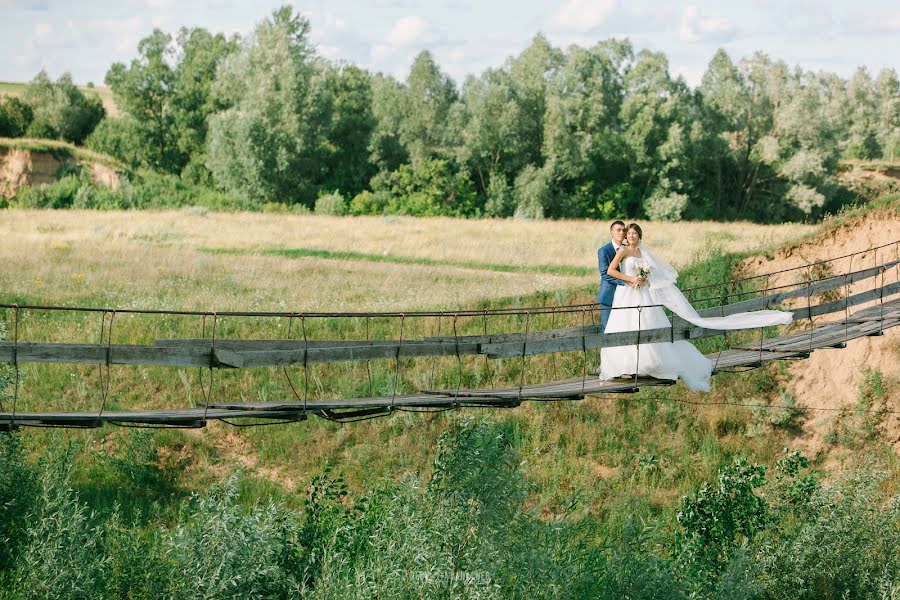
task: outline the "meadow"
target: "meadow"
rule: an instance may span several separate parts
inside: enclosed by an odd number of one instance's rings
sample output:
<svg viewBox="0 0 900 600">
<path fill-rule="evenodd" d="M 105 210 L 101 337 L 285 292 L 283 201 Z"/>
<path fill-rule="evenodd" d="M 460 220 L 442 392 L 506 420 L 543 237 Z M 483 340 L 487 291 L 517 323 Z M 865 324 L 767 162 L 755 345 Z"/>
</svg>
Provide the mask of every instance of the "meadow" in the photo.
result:
<svg viewBox="0 0 900 600">
<path fill-rule="evenodd" d="M 588 221 L 457 220 L 446 218 L 380 217 L 336 217 L 285 214 L 209 212 L 203 209 L 158 212 L 39 211 L 7 210 L 0 221 L 0 234 L 5 242 L 0 250 L 0 258 L 6 266 L 0 276 L 0 289 L 22 304 L 90 304 L 96 306 L 197 310 L 348 311 L 362 310 L 467 309 L 495 299 L 597 286 L 596 249 L 607 241 L 607 224 Z M 646 242 L 679 267 L 714 248 L 727 252 L 760 251 L 810 233 L 815 226 L 701 222 L 675 223 L 645 223 Z"/>
<path fill-rule="evenodd" d="M 271 597 L 336 597 L 394 596 L 549 597 L 616 597 L 709 596 L 735 573 L 765 581 L 771 597 L 792 597 L 791 573 L 818 571 L 824 559 L 835 566 L 809 597 L 826 597 L 845 582 L 844 564 L 869 574 L 857 586 L 891 585 L 877 538 L 894 517 L 876 499 L 898 488 L 897 454 L 873 432 L 872 420 L 850 411 L 830 444 L 854 451 L 853 464 L 868 469 L 858 482 L 822 488 L 810 467 L 824 469 L 828 453 L 807 464 L 783 451 L 799 434 L 799 414 L 786 390 L 792 371 L 780 363 L 747 373 L 716 375 L 710 395 L 692 394 L 680 386 L 568 403 L 530 403 L 509 411 L 478 409 L 435 414 L 399 413 L 384 419 L 345 425 L 314 418 L 302 423 L 252 429 L 213 423 L 200 430 L 139 431 L 111 428 L 83 431 L 29 430 L 15 437 L 31 467 L 8 445 L 0 455 L 17 498 L 27 497 L 28 472 L 44 496 L 16 570 L 0 571 L 0 588 L 54 590 L 49 575 L 71 572 L 78 557 L 97 566 L 66 582 L 108 596 L 174 594 L 215 595 L 213 583 L 232 576 L 232 589 Z M 585 221 L 535 222 L 225 213 L 191 209 L 167 212 L 3 211 L 0 221 L 2 302 L 206 310 L 376 310 L 453 309 L 590 302 L 596 292 L 595 249 L 605 238 L 606 224 Z M 682 268 L 685 286 L 732 278 L 747 253 L 769 253 L 830 226 L 693 223 L 645 223 L 645 239 Z M 185 369 L 113 368 L 107 409 L 195 405 L 203 401 L 198 373 Z M 66 365 L 22 365 L 21 408 L 99 409 L 98 369 Z M 97 340 L 101 317 L 25 311 L 19 328 L 23 339 Z M 216 397 L 251 400 L 291 398 L 285 374 L 277 369 L 217 373 Z M 731 557 L 742 534 L 694 548 L 689 532 L 704 529 L 702 511 L 731 511 L 740 526 L 772 541 L 751 560 Z M 196 337 L 201 333 L 199 319 L 116 316 L 115 340 L 151 343 L 155 337 Z M 315 396 L 364 395 L 370 392 L 363 364 L 313 368 L 311 380 Z M 404 386 L 457 385 L 454 360 L 405 362 Z M 519 360 L 490 361 L 466 359 L 464 386 L 519 380 Z M 529 358 L 527 382 L 579 372 L 594 355 Z M 222 323 L 222 337 L 286 337 L 286 320 L 232 318 Z M 884 408 L 894 388 L 876 370 L 859 389 L 858 409 Z M 363 335 L 361 320 L 310 322 L 310 338 Z M 77 554 L 53 554 L 40 540 L 91 539 Z M 391 393 L 393 365 L 372 363 L 375 392 Z M 757 501 L 745 494 L 754 488 L 769 510 L 765 518 L 742 512 Z M 434 334 L 435 320 L 407 323 L 409 336 Z M 739 488 L 720 497 L 704 486 L 720 477 Z M 859 555 L 837 544 L 852 534 L 872 552 Z M 372 335 L 396 335 L 396 320 L 375 320 Z M 791 555 L 788 540 L 806 540 L 808 555 Z M 686 506 L 699 510 L 695 526 L 678 515 Z M 460 322 L 461 333 L 480 332 L 479 320 Z M 755 475 L 753 463 L 772 469 L 766 484 Z M 753 585 L 730 582 L 739 598 Z M 499 325 L 516 332 L 523 324 L 513 319 Z M 279 580 L 298 588 L 272 592 Z M 207 574 L 185 580 L 183 572 Z"/>
</svg>

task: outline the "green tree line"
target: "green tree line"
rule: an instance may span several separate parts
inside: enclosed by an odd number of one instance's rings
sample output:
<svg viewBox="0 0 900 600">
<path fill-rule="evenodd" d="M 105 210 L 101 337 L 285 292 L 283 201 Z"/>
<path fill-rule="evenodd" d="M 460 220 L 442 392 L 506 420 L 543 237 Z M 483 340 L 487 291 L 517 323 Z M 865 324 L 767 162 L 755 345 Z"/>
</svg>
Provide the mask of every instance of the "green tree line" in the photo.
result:
<svg viewBox="0 0 900 600">
<path fill-rule="evenodd" d="M 145 167 L 236 196 L 250 206 L 279 202 L 329 213 L 571 218 L 648 217 L 654 219 L 748 219 L 771 222 L 814 218 L 848 201 L 848 193 L 834 179 L 841 158 L 893 160 L 900 152 L 900 80 L 892 68 L 873 76 L 862 67 L 847 80 L 831 73 L 805 71 L 759 53 L 736 62 L 722 49 L 715 54 L 696 90 L 671 75 L 664 53 L 635 49 L 628 40 L 608 39 L 589 47 L 556 48 L 540 33 L 521 54 L 459 84 L 446 75 L 427 50 L 417 55 L 405 80 L 322 59 L 311 42 L 309 20 L 285 6 L 261 21 L 247 38 L 213 34 L 201 28 L 180 30 L 175 36 L 157 30 L 138 44 L 138 57 L 129 64 L 114 63 L 105 77 L 124 116 L 102 119 L 102 109 L 89 98 L 79 100 L 67 75 L 53 85 L 42 72 L 30 86 L 24 102 L 8 98 L 0 107 L 0 134 L 60 137 L 115 156 L 132 167 Z"/>
</svg>

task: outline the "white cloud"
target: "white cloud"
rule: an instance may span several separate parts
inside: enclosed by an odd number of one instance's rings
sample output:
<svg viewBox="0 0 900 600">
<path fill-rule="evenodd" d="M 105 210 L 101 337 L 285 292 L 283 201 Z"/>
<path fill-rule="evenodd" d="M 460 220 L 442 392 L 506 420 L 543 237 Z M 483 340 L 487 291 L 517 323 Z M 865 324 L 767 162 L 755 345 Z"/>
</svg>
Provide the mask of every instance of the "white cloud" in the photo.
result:
<svg viewBox="0 0 900 600">
<path fill-rule="evenodd" d="M 69 20 L 57 26 L 49 23 L 39 23 L 34 26 L 31 37 L 24 44 L 24 54 L 17 57 L 17 63 L 36 67 L 44 63 L 51 56 L 59 56 L 67 51 L 97 48 L 97 40 L 103 40 L 108 43 L 106 55 L 111 61 L 122 60 L 135 51 L 140 39 L 149 33 L 141 17 L 131 17 L 123 19 L 107 18 L 82 20 Z"/>
<path fill-rule="evenodd" d="M 856 20 L 856 23 L 851 23 L 845 28 L 850 33 L 873 34 L 895 34 L 900 33 L 900 11 L 895 11 L 887 15 L 876 17 L 869 15 L 863 18 Z"/>
<path fill-rule="evenodd" d="M 340 49 L 336 46 L 331 45 L 319 44 L 317 47 L 318 53 L 323 57 L 332 60 L 336 60 L 340 58 Z"/>
<path fill-rule="evenodd" d="M 433 40 L 434 35 L 428 22 L 424 19 L 418 16 L 409 16 L 401 19 L 394 25 L 385 38 L 385 42 L 390 45 L 397 47 L 409 47 L 417 43 L 426 43 Z"/>
<path fill-rule="evenodd" d="M 39 43 L 44 43 L 52 39 L 53 33 L 53 26 L 48 23 L 39 23 L 35 25 L 33 32 L 33 39 Z"/>
<path fill-rule="evenodd" d="M 407 16 L 398 20 L 388 32 L 381 42 L 375 44 L 372 50 L 372 57 L 376 60 L 386 58 L 391 56 L 400 50 L 424 46 L 437 41 L 439 37 L 428 22 L 420 16 Z"/>
<path fill-rule="evenodd" d="M 174 0 L 144 0 L 145 5 L 152 10 L 158 10 L 167 11 L 174 6 L 175 2 Z"/>
<path fill-rule="evenodd" d="M 725 18 L 701 15 L 695 5 L 688 5 L 683 12 L 679 35 L 681 40 L 692 43 L 705 41 L 718 42 L 727 41 L 733 38 L 737 31 L 735 26 Z"/>
<path fill-rule="evenodd" d="M 695 88 L 701 84 L 705 69 L 697 66 L 682 64 L 680 64 L 671 68 L 672 74 L 676 77 L 682 77 L 690 87 Z"/>
<path fill-rule="evenodd" d="M 557 30 L 572 31 L 584 33 L 592 30 L 603 24 L 618 8 L 618 0 L 567 0 L 564 5 L 550 16 L 550 25 Z"/>
</svg>

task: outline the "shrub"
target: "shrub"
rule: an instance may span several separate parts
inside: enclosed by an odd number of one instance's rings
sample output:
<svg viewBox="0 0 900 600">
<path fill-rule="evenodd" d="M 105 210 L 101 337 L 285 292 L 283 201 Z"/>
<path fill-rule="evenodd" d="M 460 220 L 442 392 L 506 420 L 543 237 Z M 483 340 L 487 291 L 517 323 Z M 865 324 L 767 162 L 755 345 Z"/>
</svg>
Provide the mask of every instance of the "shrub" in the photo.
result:
<svg viewBox="0 0 900 600">
<path fill-rule="evenodd" d="M 22 137 L 28 129 L 33 118 L 33 113 L 30 106 L 16 97 L 0 98 L 0 137 Z"/>
<path fill-rule="evenodd" d="M 485 213 L 490 216 L 497 217 L 509 217 L 514 213 L 515 207 L 515 198 L 504 174 L 498 170 L 491 173 L 488 185 L 486 192 L 487 198 L 485 205 Z"/>
<path fill-rule="evenodd" d="M 33 511 L 37 498 L 37 478 L 34 469 L 26 463 L 24 450 L 17 433 L 0 433 L 0 543 L 0 582 L 16 563 L 21 549 L 26 544 L 30 522 L 29 515 Z M 4 380 L 0 380 L 0 397 L 5 390 Z"/>
<path fill-rule="evenodd" d="M 365 190 L 358 194 L 352 199 L 349 209 L 352 214 L 357 215 L 374 215 L 383 213 L 390 200 L 390 192 L 386 191 L 380 191 L 372 192 Z"/>
<path fill-rule="evenodd" d="M 598 577 L 603 559 L 585 547 L 577 529 L 560 521 L 548 524 L 534 517 L 522 507 L 527 493 L 517 454 L 512 448 L 505 426 L 468 418 L 454 425 L 441 437 L 432 480 L 424 487 L 415 476 L 364 500 L 365 509 L 354 513 L 354 517 L 337 526 L 331 542 L 324 548 L 323 561 L 327 566 L 316 581 L 312 597 L 402 597 L 529 598 L 598 597 Z"/>
<path fill-rule="evenodd" d="M 514 217 L 522 219 L 543 219 L 545 212 L 545 207 L 549 201 L 550 191 L 546 172 L 529 164 L 517 177 L 515 183 L 515 189 L 516 207 Z"/>
<path fill-rule="evenodd" d="M 136 168 L 145 165 L 146 150 L 143 146 L 143 138 L 140 132 L 139 124 L 131 117 L 126 117 L 112 119 L 108 118 L 102 120 L 88 137 L 85 142 L 85 146 L 95 151 L 113 156 L 132 168 Z"/>
<path fill-rule="evenodd" d="M 447 161 L 434 159 L 421 161 L 415 164 L 404 164 L 396 171 L 385 176 L 376 176 L 371 183 L 376 190 L 389 186 L 391 197 L 385 209 L 385 213 L 418 216 L 477 216 L 478 212 L 475 205 L 477 197 L 471 182 L 464 174 L 451 172 L 450 166 Z"/>
<path fill-rule="evenodd" d="M 296 534 L 296 523 L 291 513 L 274 504 L 254 507 L 246 513 L 237 503 L 238 481 L 235 475 L 214 488 L 205 494 L 195 497 L 191 510 L 182 516 L 182 522 L 163 539 L 161 552 L 170 559 L 169 587 L 167 597 L 190 598 L 237 598 L 290 596 L 298 591 L 299 583 L 295 568 L 301 562 L 292 550 Z"/>
<path fill-rule="evenodd" d="M 612 218 L 621 218 L 627 216 L 637 216 L 640 206 L 640 195 L 633 185 L 627 182 L 620 182 L 603 190 L 588 209 L 588 216 L 604 220 Z"/>
<path fill-rule="evenodd" d="M 715 573 L 728 561 L 733 550 L 743 541 L 748 540 L 768 522 L 767 503 L 764 498 L 756 495 L 753 491 L 765 483 L 766 468 L 761 465 L 748 463 L 745 459 L 737 459 L 733 464 L 720 470 L 717 482 L 713 485 L 705 485 L 692 496 L 682 498 L 681 509 L 677 515 L 677 520 L 682 529 L 677 535 L 678 544 L 688 563 L 696 565 L 701 572 L 709 569 Z"/>
<path fill-rule="evenodd" d="M 647 216 L 650 220 L 671 221 L 680 221 L 684 210 L 688 202 L 688 195 L 670 191 L 658 191 L 645 200 L 644 207 Z"/>
<path fill-rule="evenodd" d="M 345 200 L 338 190 L 334 192 L 328 193 L 319 196 L 315 203 L 314 213 L 320 215 L 343 216 L 347 214 L 347 205 Z"/>
<path fill-rule="evenodd" d="M 28 532 L 27 543 L 17 561 L 15 575 L 13 579 L 14 597 L 51 599 L 100 597 L 109 558 L 104 546 L 105 541 L 96 525 L 96 518 L 78 498 L 68 481 L 68 464 L 55 458 L 42 474 L 39 495 L 33 523 Z"/>
<path fill-rule="evenodd" d="M 55 209 L 72 208 L 80 187 L 86 183 L 79 176 L 71 174 L 65 176 L 51 184 L 43 184 L 36 186 L 30 186 L 21 188 L 17 191 L 16 200 L 17 205 L 23 208 L 46 208 Z"/>
<path fill-rule="evenodd" d="M 834 487 L 820 489 L 811 500 L 814 512 L 796 533 L 760 547 L 756 558 L 758 572 L 768 598 L 823 599 L 891 597 L 884 590 L 897 590 L 897 575 L 900 571 L 900 526 L 900 505 L 896 498 L 885 504 L 878 493 L 878 485 L 885 478 L 883 474 L 859 472 Z"/>
<path fill-rule="evenodd" d="M 30 106 L 35 116 L 27 131 L 28 137 L 58 138 L 80 145 L 103 118 L 105 113 L 100 97 L 93 93 L 86 95 L 75 86 L 69 74 L 63 74 L 56 82 L 52 82 L 43 70 L 27 85 L 23 98 Z"/>
</svg>

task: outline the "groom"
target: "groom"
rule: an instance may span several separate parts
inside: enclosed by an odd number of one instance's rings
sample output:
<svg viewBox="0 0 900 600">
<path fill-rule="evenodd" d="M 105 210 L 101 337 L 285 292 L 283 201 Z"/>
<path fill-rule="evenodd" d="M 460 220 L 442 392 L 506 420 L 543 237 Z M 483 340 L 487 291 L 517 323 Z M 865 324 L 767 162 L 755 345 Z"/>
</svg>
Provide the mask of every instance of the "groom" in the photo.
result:
<svg viewBox="0 0 900 600">
<path fill-rule="evenodd" d="M 601 282 L 597 297 L 597 301 L 601 309 L 601 332 L 604 332 L 610 315 L 616 286 L 624 285 L 624 281 L 614 278 L 608 274 L 609 265 L 625 238 L 626 230 L 624 222 L 617 220 L 611 224 L 610 229 L 611 241 L 598 249 L 598 260 Z"/>
</svg>

